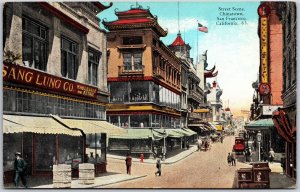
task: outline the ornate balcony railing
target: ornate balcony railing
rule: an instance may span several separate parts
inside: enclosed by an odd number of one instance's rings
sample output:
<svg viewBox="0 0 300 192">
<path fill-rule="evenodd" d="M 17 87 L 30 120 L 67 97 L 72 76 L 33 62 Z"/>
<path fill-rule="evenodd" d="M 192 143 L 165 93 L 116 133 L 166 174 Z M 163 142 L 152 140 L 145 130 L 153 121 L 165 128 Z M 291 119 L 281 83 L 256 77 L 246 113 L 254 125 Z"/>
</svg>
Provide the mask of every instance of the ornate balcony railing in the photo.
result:
<svg viewBox="0 0 300 192">
<path fill-rule="evenodd" d="M 144 65 L 135 65 L 127 66 L 121 65 L 123 66 L 118 66 L 118 71 L 119 75 L 121 75 L 122 77 L 122 75 L 126 76 L 131 75 L 143 75 L 144 73 Z"/>
</svg>

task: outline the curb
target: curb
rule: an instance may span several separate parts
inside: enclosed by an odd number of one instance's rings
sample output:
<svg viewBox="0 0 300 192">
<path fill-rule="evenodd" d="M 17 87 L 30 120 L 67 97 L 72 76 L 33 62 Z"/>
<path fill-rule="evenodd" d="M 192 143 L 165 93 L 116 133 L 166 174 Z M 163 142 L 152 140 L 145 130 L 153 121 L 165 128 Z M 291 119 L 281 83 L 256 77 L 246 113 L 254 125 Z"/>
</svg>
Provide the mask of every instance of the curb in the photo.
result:
<svg viewBox="0 0 300 192">
<path fill-rule="evenodd" d="M 118 181 L 113 182 L 100 185 L 96 185 L 92 187 L 94 188 L 104 186 L 110 185 L 123 182 L 133 180 L 138 179 L 149 176 L 147 175 L 141 175 L 143 176 L 139 176 L 132 178 L 130 178 Z"/>
</svg>

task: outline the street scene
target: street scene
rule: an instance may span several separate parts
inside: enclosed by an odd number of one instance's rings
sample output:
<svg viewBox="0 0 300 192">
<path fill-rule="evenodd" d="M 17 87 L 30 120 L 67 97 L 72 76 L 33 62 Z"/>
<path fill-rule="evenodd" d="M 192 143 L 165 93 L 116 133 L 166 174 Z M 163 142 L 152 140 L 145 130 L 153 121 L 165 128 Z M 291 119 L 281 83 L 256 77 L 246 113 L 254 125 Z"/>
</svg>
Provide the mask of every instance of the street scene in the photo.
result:
<svg viewBox="0 0 300 192">
<path fill-rule="evenodd" d="M 137 189 L 295 189 L 297 177 L 296 140 L 296 67 L 296 2 L 257 1 L 247 2 L 186 2 L 182 1 L 172 2 L 82 2 L 78 1 L 72 2 L 3 2 L 3 59 L 2 63 L 3 101 L 2 127 L 3 133 L 3 188 L 56 189 L 78 188 Z"/>
</svg>

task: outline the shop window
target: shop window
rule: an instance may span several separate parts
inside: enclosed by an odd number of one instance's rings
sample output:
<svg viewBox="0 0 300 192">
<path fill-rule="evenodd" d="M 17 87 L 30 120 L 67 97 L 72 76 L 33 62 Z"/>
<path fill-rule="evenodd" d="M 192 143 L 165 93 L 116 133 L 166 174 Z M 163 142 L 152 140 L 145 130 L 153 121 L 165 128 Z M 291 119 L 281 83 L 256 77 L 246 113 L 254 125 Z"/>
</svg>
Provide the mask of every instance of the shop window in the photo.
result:
<svg viewBox="0 0 300 192">
<path fill-rule="evenodd" d="M 48 45 L 48 32 L 47 28 L 28 18 L 24 17 L 23 20 L 22 24 L 23 34 L 22 39 L 23 37 L 22 44 L 22 57 L 24 65 L 37 69 L 41 70 L 46 71 L 47 61 L 47 57 L 48 53 L 47 49 Z"/>
<path fill-rule="evenodd" d="M 149 115 L 132 115 L 130 119 L 131 120 L 130 123 L 130 127 L 141 127 L 139 128 L 149 127 L 150 120 Z"/>
<path fill-rule="evenodd" d="M 88 63 L 88 78 L 89 84 L 91 84 L 97 86 L 98 84 L 98 70 L 99 62 L 101 55 L 102 54 L 98 51 L 91 49 L 89 49 L 88 58 L 89 58 Z"/>
<path fill-rule="evenodd" d="M 108 116 L 110 117 L 110 123 L 116 126 L 119 126 L 119 116 L 115 115 Z"/>
<path fill-rule="evenodd" d="M 22 134 L 20 133 L 15 133 L 13 134 L 3 134 L 3 171 L 7 171 L 14 170 L 14 166 L 15 152 L 21 152 L 22 154 Z"/>
<path fill-rule="evenodd" d="M 60 135 L 58 136 L 59 148 L 59 163 L 62 164 L 72 164 L 70 165 L 77 167 L 78 166 L 77 163 L 81 163 L 82 155 L 82 142 L 80 137 L 77 137 L 65 135 Z"/>
<path fill-rule="evenodd" d="M 44 170 L 51 171 L 53 166 L 53 165 L 57 159 L 56 154 L 56 135 L 52 135 L 36 134 L 34 140 L 35 156 L 34 154 L 35 159 L 34 160 L 35 164 L 34 165 L 34 169 L 40 170 Z"/>
<path fill-rule="evenodd" d="M 142 70 L 142 51 L 138 50 L 134 50 L 130 52 L 123 52 L 123 59 L 124 69 L 127 70 Z"/>
<path fill-rule="evenodd" d="M 120 118 L 120 126 L 124 128 L 128 128 L 129 126 L 129 116 L 127 115 L 121 115 Z"/>
<path fill-rule="evenodd" d="M 128 45 L 141 44 L 143 43 L 143 39 L 142 36 L 132 36 L 128 37 L 123 37 L 123 45 Z"/>
<path fill-rule="evenodd" d="M 149 102 L 149 87 L 150 83 L 147 81 L 134 81 L 129 85 L 131 85 L 130 92 L 130 102 Z"/>
<path fill-rule="evenodd" d="M 115 102 L 113 103 L 122 102 L 128 102 L 128 82 L 112 82 L 114 83 L 110 83 L 109 86 L 111 95 L 110 98 L 110 102 Z"/>
<path fill-rule="evenodd" d="M 63 36 L 61 38 L 61 72 L 63 77 L 66 77 L 70 79 L 76 79 L 78 70 L 78 44 L 67 38 Z"/>
</svg>

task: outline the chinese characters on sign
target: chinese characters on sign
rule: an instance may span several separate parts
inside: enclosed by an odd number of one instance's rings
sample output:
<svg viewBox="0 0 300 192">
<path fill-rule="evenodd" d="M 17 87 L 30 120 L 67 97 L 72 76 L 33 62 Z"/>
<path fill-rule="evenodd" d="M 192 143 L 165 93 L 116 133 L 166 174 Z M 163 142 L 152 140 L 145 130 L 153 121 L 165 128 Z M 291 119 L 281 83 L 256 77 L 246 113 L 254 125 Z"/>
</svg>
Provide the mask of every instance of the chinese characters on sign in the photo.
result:
<svg viewBox="0 0 300 192">
<path fill-rule="evenodd" d="M 268 24 L 267 17 L 262 17 L 261 20 L 261 56 L 261 83 L 268 83 Z"/>
</svg>

